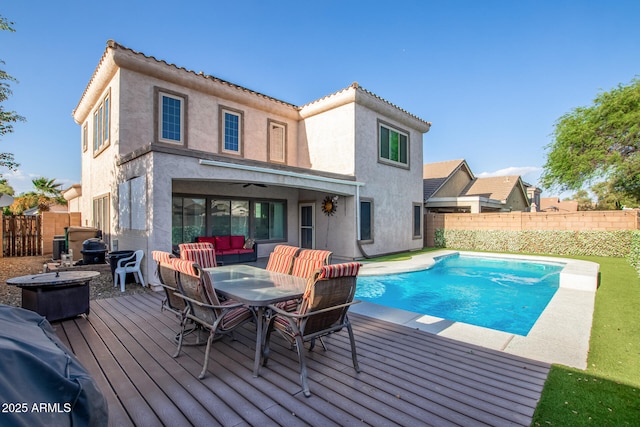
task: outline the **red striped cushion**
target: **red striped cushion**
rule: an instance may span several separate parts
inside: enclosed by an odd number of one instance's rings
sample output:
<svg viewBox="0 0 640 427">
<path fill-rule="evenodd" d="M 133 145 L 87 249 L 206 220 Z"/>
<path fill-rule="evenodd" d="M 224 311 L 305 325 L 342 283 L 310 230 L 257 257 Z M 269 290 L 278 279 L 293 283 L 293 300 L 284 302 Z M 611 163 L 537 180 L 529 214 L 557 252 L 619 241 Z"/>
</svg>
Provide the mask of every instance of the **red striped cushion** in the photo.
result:
<svg viewBox="0 0 640 427">
<path fill-rule="evenodd" d="M 299 277 L 308 278 L 312 275 L 314 271 L 323 266 L 323 261 L 313 259 L 301 258 L 295 257 L 293 267 L 291 274 L 294 276 Z"/>
<path fill-rule="evenodd" d="M 218 265 L 216 264 L 215 251 L 212 249 L 183 249 L 180 253 L 182 259 L 193 261 L 199 265 L 203 268 L 215 267 Z"/>
<path fill-rule="evenodd" d="M 332 254 L 332 251 L 320 250 L 315 250 L 303 249 L 298 255 L 299 258 L 304 258 L 318 260 L 323 262 L 328 263 L 329 259 Z"/>
<path fill-rule="evenodd" d="M 286 245 L 278 245 L 274 247 L 273 253 L 288 255 L 293 256 L 297 253 L 300 248 L 298 247 Z"/>
<path fill-rule="evenodd" d="M 276 272 L 288 274 L 290 273 L 293 258 L 292 256 L 280 254 L 274 252 L 270 254 L 270 255 L 266 270 Z"/>
<path fill-rule="evenodd" d="M 193 266 L 193 262 L 192 261 L 175 258 L 171 258 L 171 262 L 173 269 L 181 273 L 186 274 L 193 276 L 197 276 L 197 272 L 195 270 Z"/>
<path fill-rule="evenodd" d="M 158 263 L 170 263 L 169 259 L 171 258 L 171 254 L 169 252 L 161 251 L 152 251 L 152 258 Z"/>
<path fill-rule="evenodd" d="M 185 249 L 214 249 L 214 247 L 213 243 L 207 242 L 202 242 L 198 243 L 183 243 L 179 244 L 179 248 L 181 252 Z"/>
<path fill-rule="evenodd" d="M 350 262 L 352 263 L 333 264 L 322 267 L 321 274 L 320 272 L 319 278 L 333 278 L 351 276 L 357 276 L 357 275 L 362 264 L 357 262 Z"/>
<path fill-rule="evenodd" d="M 221 323 L 221 329 L 223 330 L 232 329 L 236 326 L 251 318 L 253 313 L 245 307 L 236 307 L 238 308 L 231 309 L 224 314 L 223 319 Z M 237 304 L 237 301 L 231 300 L 227 300 L 221 305 L 228 305 Z"/>
</svg>

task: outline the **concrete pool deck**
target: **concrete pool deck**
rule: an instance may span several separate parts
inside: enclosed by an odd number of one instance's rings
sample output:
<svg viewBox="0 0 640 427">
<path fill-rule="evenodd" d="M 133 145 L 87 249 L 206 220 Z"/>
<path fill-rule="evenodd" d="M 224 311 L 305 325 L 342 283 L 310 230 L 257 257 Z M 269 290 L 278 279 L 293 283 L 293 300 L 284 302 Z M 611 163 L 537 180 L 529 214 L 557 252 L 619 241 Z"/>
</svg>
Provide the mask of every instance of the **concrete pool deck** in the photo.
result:
<svg viewBox="0 0 640 427">
<path fill-rule="evenodd" d="M 595 298 L 598 281 L 599 264 L 592 262 L 552 257 L 440 250 L 416 255 L 407 260 L 369 263 L 364 262 L 359 274 L 363 276 L 391 274 L 421 270 L 433 264 L 435 258 L 457 253 L 468 255 L 487 256 L 548 262 L 562 263 L 566 264 L 560 275 L 559 288 L 526 337 L 485 328 L 365 302 L 355 305 L 349 310 L 356 313 L 400 324 L 438 335 L 528 358 L 549 363 L 556 363 L 581 369 L 586 368 Z"/>
</svg>

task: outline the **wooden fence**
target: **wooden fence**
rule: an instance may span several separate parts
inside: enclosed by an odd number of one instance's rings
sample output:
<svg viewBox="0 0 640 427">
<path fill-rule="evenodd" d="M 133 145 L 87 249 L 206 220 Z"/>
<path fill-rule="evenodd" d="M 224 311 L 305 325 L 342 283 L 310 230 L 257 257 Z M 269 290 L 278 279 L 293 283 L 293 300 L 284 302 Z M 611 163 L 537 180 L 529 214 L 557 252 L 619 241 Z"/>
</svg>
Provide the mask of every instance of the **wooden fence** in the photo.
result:
<svg viewBox="0 0 640 427">
<path fill-rule="evenodd" d="M 30 256 L 42 255 L 42 223 L 40 215 L 32 216 L 19 215 L 21 216 L 3 216 L 2 219 L 3 252 L 2 253 L 4 257 Z"/>
</svg>

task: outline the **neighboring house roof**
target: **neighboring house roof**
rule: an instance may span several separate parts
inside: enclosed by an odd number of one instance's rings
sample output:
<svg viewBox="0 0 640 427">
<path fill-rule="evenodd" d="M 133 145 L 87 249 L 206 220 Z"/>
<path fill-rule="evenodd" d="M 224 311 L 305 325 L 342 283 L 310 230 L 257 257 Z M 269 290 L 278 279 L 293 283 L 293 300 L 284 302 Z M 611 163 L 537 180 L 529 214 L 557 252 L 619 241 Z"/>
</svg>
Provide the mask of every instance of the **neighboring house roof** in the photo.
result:
<svg viewBox="0 0 640 427">
<path fill-rule="evenodd" d="M 68 208 L 66 205 L 54 204 L 49 207 L 49 212 L 68 212 Z M 40 214 L 39 207 L 35 206 L 37 207 L 30 208 L 24 211 L 23 215 L 31 216 Z"/>
<path fill-rule="evenodd" d="M 465 168 L 472 180 L 474 177 L 464 158 L 459 160 L 454 160 L 432 163 L 423 165 L 423 186 L 424 200 L 428 199 L 436 193 L 457 171 L 463 168 Z"/>
<path fill-rule="evenodd" d="M 478 178 L 471 182 L 468 187 L 463 190 L 461 196 L 478 196 L 505 202 L 517 186 L 522 187 L 522 182 L 519 176 L 515 175 L 513 176 L 499 176 L 482 178 Z M 526 191 L 523 192 L 526 196 Z"/>
<path fill-rule="evenodd" d="M 461 159 L 423 165 L 423 193 L 426 208 L 446 211 L 448 210 L 455 211 L 468 210 L 472 212 L 506 210 L 521 210 L 529 207 L 529 198 L 525 187 L 520 177 L 516 175 L 481 178 L 476 178 L 471 171 L 465 160 Z"/>
<path fill-rule="evenodd" d="M 570 212 L 578 212 L 578 202 L 574 200 L 562 201 L 557 197 L 552 197 L 550 198 L 540 198 L 540 211 L 547 211 Z"/>
</svg>

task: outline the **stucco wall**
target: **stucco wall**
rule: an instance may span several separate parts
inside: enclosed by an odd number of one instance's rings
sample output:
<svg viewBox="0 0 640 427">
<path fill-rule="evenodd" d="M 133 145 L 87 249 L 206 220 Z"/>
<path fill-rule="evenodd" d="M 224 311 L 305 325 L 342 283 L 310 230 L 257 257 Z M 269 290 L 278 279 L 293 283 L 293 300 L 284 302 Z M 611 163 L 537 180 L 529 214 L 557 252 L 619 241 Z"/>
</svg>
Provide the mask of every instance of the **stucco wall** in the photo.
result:
<svg viewBox="0 0 640 427">
<path fill-rule="evenodd" d="M 117 107 L 120 102 L 120 93 L 119 88 L 120 74 L 116 73 L 106 87 L 102 90 L 98 99 L 100 103 L 108 92 L 109 93 L 111 106 L 109 120 L 110 124 L 109 139 L 109 145 L 100 152 L 96 154 L 93 149 L 93 135 L 94 129 L 93 116 L 96 106 L 92 107 L 86 120 L 80 124 L 80 129 L 86 123 L 88 127 L 88 133 L 87 150 L 81 152 L 82 195 L 77 206 L 82 214 L 82 226 L 93 226 L 93 199 L 109 195 L 111 200 L 110 211 L 110 228 L 102 231 L 106 234 L 112 234 L 115 215 L 112 194 L 112 183 L 118 173 L 116 163 L 120 138 L 120 132 L 117 124 L 121 115 Z"/>
<path fill-rule="evenodd" d="M 186 101 L 186 144 L 188 148 L 211 153 L 220 153 L 220 108 L 225 107 L 242 114 L 242 122 L 243 158 L 268 162 L 268 122 L 272 120 L 286 125 L 287 157 L 288 165 L 298 166 L 297 140 L 298 122 L 290 117 L 296 113 L 293 108 L 286 109 L 290 115 L 283 115 L 280 103 L 268 109 L 269 104 L 260 103 L 258 109 L 249 101 L 257 96 L 248 92 L 240 97 L 226 98 L 204 91 L 209 86 L 220 85 L 211 81 L 200 82 L 204 77 L 187 74 L 185 78 L 201 83 L 184 87 L 185 72 L 177 69 L 167 75 L 165 80 L 123 68 L 120 72 L 123 76 L 121 82 L 122 98 L 121 107 L 123 111 L 119 125 L 122 132 L 120 154 L 126 154 L 151 142 L 155 142 L 157 121 L 154 116 L 154 109 L 157 102 L 155 88 L 183 97 Z"/>
<path fill-rule="evenodd" d="M 471 178 L 467 172 L 461 169 L 459 169 L 445 184 L 442 188 L 437 191 L 432 197 L 455 197 L 459 196 L 464 188 L 471 182 Z"/>
<path fill-rule="evenodd" d="M 374 234 L 374 241 L 363 246 L 368 255 L 382 254 L 422 248 L 422 239 L 413 239 L 412 203 L 422 203 L 423 133 L 409 127 L 408 123 L 401 123 L 359 104 L 356 109 L 356 180 L 367 183 L 360 190 L 360 197 L 373 200 Z M 409 134 L 409 169 L 389 165 L 378 161 L 378 120 L 382 120 L 386 123 Z"/>
<path fill-rule="evenodd" d="M 355 171 L 355 133 L 354 116 L 355 104 L 352 102 L 310 117 L 304 120 L 302 128 L 305 136 L 298 143 L 304 147 L 298 152 L 302 154 L 308 152 L 308 167 L 313 169 L 349 175 L 353 175 Z M 300 159 L 300 163 L 304 163 L 306 159 L 304 157 Z"/>
</svg>

